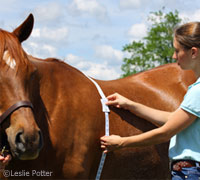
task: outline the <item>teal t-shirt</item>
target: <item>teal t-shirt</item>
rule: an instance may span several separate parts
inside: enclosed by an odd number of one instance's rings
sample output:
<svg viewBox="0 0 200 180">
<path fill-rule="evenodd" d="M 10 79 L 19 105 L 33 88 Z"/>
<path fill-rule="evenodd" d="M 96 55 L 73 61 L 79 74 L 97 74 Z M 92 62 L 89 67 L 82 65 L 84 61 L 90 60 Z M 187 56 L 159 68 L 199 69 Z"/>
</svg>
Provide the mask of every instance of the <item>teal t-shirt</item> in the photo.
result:
<svg viewBox="0 0 200 180">
<path fill-rule="evenodd" d="M 185 96 L 183 101 L 179 107 L 186 111 L 197 116 L 197 119 L 188 127 L 182 131 L 171 138 L 169 149 L 169 158 L 172 160 L 178 160 L 183 159 L 199 161 L 200 163 L 200 77 L 193 85 L 189 86 L 188 90 Z"/>
</svg>

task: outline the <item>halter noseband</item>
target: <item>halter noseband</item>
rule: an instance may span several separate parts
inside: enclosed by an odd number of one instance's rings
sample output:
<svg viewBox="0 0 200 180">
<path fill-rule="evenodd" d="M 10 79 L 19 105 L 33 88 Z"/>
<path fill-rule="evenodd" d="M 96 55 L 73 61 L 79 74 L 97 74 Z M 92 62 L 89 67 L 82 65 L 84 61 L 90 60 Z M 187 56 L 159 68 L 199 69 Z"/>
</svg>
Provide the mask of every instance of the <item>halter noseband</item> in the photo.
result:
<svg viewBox="0 0 200 180">
<path fill-rule="evenodd" d="M 31 102 L 27 101 L 21 101 L 17 102 L 17 103 L 13 105 L 4 112 L 0 117 L 0 123 L 1 125 L 3 121 L 10 115 L 15 111 L 20 108 L 23 107 L 31 107 L 29 108 L 33 109 L 33 106 Z"/>
</svg>

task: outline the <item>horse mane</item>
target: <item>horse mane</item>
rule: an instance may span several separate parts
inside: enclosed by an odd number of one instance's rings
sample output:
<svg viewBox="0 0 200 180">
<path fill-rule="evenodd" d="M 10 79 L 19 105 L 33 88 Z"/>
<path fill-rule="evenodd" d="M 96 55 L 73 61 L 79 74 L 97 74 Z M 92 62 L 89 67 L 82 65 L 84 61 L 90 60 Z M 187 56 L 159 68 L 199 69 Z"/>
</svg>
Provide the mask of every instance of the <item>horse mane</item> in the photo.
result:
<svg viewBox="0 0 200 180">
<path fill-rule="evenodd" d="M 35 60 L 44 62 L 48 62 L 57 63 L 63 65 L 67 65 L 70 66 L 68 64 L 61 59 L 56 58 L 52 57 L 50 57 L 43 59 L 35 57 L 29 54 L 28 57 L 29 60 L 35 61 Z"/>
<path fill-rule="evenodd" d="M 50 57 L 43 59 L 35 57 L 29 54 L 28 57 L 29 60 L 34 62 L 35 61 L 39 61 L 45 63 L 52 63 L 54 64 L 55 62 L 55 65 L 60 65 L 58 66 L 63 67 L 69 70 L 72 70 L 78 72 L 79 74 L 83 74 L 80 70 L 76 68 L 71 65 L 70 65 L 64 61 L 64 60 L 52 57 Z"/>
<path fill-rule="evenodd" d="M 21 48 L 21 44 L 15 35 L 9 32 L 5 31 L 1 29 L 0 30 L 0 45 L 1 43 L 0 50 L 0 58 L 3 59 L 4 52 L 7 50 L 9 51 L 9 55 L 13 58 L 15 59 L 17 68 L 18 69 L 19 64 L 22 63 L 26 65 L 28 64 L 28 61 L 27 56 L 22 47 Z"/>
<path fill-rule="evenodd" d="M 64 64 L 66 64 L 63 60 L 55 58 L 53 58 L 49 57 L 51 58 L 46 58 L 45 61 L 54 62 Z"/>
</svg>

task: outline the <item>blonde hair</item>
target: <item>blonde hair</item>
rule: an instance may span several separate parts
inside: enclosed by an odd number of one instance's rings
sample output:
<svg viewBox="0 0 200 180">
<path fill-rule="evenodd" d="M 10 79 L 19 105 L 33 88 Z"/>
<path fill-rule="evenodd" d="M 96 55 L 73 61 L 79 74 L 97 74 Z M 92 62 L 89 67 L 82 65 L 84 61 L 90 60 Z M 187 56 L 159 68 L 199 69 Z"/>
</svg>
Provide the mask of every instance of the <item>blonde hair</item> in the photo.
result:
<svg viewBox="0 0 200 180">
<path fill-rule="evenodd" d="M 189 49 L 193 47 L 197 47 L 200 48 L 200 22 L 189 22 L 191 23 L 187 23 L 183 25 L 182 25 L 175 29 L 174 34 L 174 36 L 180 45 L 182 45 L 185 49 Z"/>
</svg>

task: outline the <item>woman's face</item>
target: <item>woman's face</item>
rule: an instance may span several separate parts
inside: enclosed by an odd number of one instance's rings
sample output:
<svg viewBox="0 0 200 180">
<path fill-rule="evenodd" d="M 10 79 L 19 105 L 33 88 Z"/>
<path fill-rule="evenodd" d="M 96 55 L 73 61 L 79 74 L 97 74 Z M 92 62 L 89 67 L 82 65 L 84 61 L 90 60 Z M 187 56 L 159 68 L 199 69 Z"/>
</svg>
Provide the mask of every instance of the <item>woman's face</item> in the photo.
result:
<svg viewBox="0 0 200 180">
<path fill-rule="evenodd" d="M 186 49 L 177 42 L 175 38 L 174 39 L 173 45 L 175 50 L 174 49 L 174 53 L 172 57 L 172 58 L 176 60 L 178 65 L 182 68 L 182 69 L 187 70 L 192 68 L 191 63 L 192 63 L 191 60 L 190 49 Z"/>
</svg>

